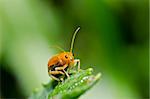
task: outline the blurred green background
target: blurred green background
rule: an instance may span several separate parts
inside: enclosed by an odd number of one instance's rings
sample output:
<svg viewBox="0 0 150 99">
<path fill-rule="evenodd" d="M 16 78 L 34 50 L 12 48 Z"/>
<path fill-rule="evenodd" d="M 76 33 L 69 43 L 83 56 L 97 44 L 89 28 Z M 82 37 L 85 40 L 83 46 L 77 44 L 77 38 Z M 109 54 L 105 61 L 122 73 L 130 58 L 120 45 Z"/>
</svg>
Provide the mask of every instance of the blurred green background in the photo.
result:
<svg viewBox="0 0 150 99">
<path fill-rule="evenodd" d="M 84 69 L 91 67 L 95 69 L 95 73 L 100 72 L 102 73 L 101 81 L 90 90 L 79 98 L 84 99 L 148 99 L 149 97 L 149 53 L 149 9 L 148 0 L 0 0 L 0 64 L 0 74 L 1 79 L 0 90 L 0 98 L 24 98 L 29 96 L 35 88 L 41 88 L 41 84 L 48 82 L 50 78 L 47 73 L 47 65 L 48 59 L 59 52 L 57 49 L 52 47 L 57 45 L 68 51 L 70 47 L 71 38 L 76 28 L 80 26 L 81 28 L 75 40 L 74 51 L 75 57 L 81 59 L 81 68 Z"/>
</svg>

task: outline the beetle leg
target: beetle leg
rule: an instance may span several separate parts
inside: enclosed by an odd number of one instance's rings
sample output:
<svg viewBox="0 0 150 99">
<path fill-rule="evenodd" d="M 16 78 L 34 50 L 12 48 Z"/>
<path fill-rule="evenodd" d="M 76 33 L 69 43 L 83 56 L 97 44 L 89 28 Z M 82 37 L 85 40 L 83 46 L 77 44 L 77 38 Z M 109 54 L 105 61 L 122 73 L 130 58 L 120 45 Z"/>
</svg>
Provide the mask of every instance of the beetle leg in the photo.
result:
<svg viewBox="0 0 150 99">
<path fill-rule="evenodd" d="M 69 79 L 69 77 L 70 77 L 68 73 L 64 70 L 68 65 L 66 64 L 61 67 L 57 67 L 54 69 L 59 70 L 63 70 L 63 71 Z"/>
<path fill-rule="evenodd" d="M 78 63 L 78 71 L 80 71 L 80 60 L 78 59 L 76 59 L 74 60 L 75 64 Z"/>
<path fill-rule="evenodd" d="M 50 71 L 48 72 L 51 76 L 52 73 L 54 75 L 59 74 L 63 74 L 63 75 L 65 74 L 61 71 Z"/>
<path fill-rule="evenodd" d="M 59 81 L 64 82 L 64 79 L 62 78 L 59 79 L 61 80 Z"/>
<path fill-rule="evenodd" d="M 62 71 L 66 74 L 67 78 L 70 78 L 69 74 L 64 70 Z"/>
<path fill-rule="evenodd" d="M 69 65 L 66 64 L 61 67 L 56 67 L 55 70 L 63 70 Z"/>
<path fill-rule="evenodd" d="M 51 71 L 51 70 L 48 72 L 49 74 L 54 80 L 61 81 L 63 82 L 63 78 L 61 79 L 56 78 L 58 77 L 52 76 L 55 75 L 60 74 L 64 75 L 65 74 L 61 71 Z"/>
<path fill-rule="evenodd" d="M 57 81 L 61 81 L 59 79 L 52 75 L 50 75 L 52 79 L 56 80 Z"/>
</svg>

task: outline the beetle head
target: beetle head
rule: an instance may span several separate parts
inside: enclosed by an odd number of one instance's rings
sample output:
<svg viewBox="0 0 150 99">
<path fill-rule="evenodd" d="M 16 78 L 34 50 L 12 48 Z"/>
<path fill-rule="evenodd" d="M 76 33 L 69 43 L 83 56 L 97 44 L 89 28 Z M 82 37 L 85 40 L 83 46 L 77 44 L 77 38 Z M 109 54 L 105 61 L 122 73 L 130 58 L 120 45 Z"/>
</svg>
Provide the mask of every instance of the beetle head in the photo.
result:
<svg viewBox="0 0 150 99">
<path fill-rule="evenodd" d="M 62 52 L 60 56 L 62 61 L 68 63 L 70 63 L 74 61 L 74 57 L 72 53 L 73 52 L 63 52 L 63 54 Z"/>
</svg>

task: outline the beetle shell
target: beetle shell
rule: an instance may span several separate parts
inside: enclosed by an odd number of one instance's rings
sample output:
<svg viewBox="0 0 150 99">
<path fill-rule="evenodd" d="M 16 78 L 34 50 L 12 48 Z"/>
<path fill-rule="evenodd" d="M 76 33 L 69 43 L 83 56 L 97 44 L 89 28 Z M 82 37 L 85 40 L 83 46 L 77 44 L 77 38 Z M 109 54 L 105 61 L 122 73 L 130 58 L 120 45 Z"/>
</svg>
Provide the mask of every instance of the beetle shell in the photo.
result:
<svg viewBox="0 0 150 99">
<path fill-rule="evenodd" d="M 72 53 L 70 52 L 65 52 L 61 53 L 57 55 L 52 57 L 48 62 L 48 67 L 54 66 L 55 65 L 62 66 L 66 64 L 68 64 L 68 65 L 74 61 L 74 58 Z"/>
</svg>

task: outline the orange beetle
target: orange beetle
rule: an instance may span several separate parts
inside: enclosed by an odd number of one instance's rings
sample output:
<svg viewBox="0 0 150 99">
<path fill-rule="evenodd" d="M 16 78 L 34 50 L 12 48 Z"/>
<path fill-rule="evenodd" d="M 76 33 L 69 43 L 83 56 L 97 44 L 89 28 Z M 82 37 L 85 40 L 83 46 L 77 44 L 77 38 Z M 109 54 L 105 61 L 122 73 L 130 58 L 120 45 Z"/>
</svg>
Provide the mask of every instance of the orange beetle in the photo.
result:
<svg viewBox="0 0 150 99">
<path fill-rule="evenodd" d="M 58 75 L 62 75 L 66 76 L 65 75 L 69 78 L 69 75 L 67 71 L 68 67 L 69 69 L 73 67 L 78 63 L 78 72 L 80 69 L 80 60 L 78 59 L 74 59 L 74 57 L 72 53 L 74 43 L 75 37 L 80 28 L 81 27 L 78 27 L 75 32 L 72 39 L 70 50 L 70 52 L 63 52 L 57 55 L 56 55 L 49 59 L 48 64 L 48 74 L 55 80 L 59 81 L 63 81 L 63 78 L 59 78 L 61 77 Z"/>
</svg>

